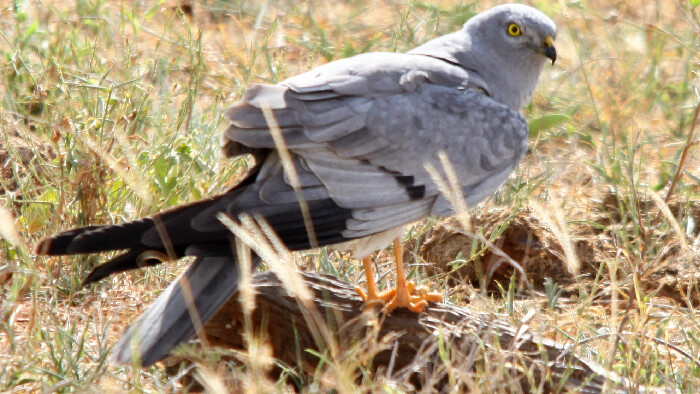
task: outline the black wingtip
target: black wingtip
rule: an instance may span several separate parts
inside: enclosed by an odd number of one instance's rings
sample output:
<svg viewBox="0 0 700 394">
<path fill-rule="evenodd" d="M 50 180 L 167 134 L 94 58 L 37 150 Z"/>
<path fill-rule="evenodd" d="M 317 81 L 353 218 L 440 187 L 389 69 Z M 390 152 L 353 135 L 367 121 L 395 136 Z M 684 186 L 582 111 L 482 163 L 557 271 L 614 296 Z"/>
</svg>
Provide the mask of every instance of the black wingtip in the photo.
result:
<svg viewBox="0 0 700 394">
<path fill-rule="evenodd" d="M 51 247 L 52 240 L 50 237 L 47 237 L 43 238 L 35 245 L 33 249 L 33 253 L 36 255 L 48 255 Z"/>
<path fill-rule="evenodd" d="M 82 288 L 84 288 L 93 283 L 97 282 L 103 278 L 109 275 L 107 272 L 107 274 L 96 272 L 100 267 L 96 267 L 82 282 L 80 286 Z"/>
<path fill-rule="evenodd" d="M 104 263 L 94 268 L 82 282 L 83 287 L 95 282 L 99 281 L 104 278 L 113 274 L 150 266 L 158 265 L 168 260 L 167 256 L 163 252 L 156 250 L 135 249 L 119 255 Z"/>
<path fill-rule="evenodd" d="M 91 284 L 97 282 L 113 273 L 114 273 L 123 271 L 116 268 L 113 264 L 109 264 L 110 262 L 95 267 L 81 283 L 81 287 L 86 287 Z"/>
</svg>

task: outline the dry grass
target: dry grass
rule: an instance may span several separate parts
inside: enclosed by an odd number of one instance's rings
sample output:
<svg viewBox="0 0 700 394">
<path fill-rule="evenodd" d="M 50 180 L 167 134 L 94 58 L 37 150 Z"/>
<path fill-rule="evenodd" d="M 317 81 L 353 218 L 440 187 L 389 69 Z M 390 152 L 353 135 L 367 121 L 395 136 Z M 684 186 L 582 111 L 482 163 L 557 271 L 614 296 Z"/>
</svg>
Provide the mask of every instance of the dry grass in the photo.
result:
<svg viewBox="0 0 700 394">
<path fill-rule="evenodd" d="M 108 365 L 109 351 L 118 335 L 187 263 L 183 262 L 109 278 L 88 289 L 79 288 L 83 276 L 103 257 L 35 258 L 28 247 L 41 237 L 76 225 L 123 222 L 218 191 L 246 170 L 246 160 L 222 161 L 218 152 L 223 110 L 252 82 L 274 83 L 327 61 L 367 51 L 404 51 L 431 38 L 457 29 L 471 15 L 496 3 L 380 1 L 326 2 L 255 2 L 204 0 L 193 4 L 193 14 L 182 14 L 172 2 L 0 1 L 0 53 L 3 59 L 0 87 L 0 172 L 1 212 L 9 211 L 14 220 L 1 213 L 0 291 L 0 391 L 42 390 L 175 391 L 182 389 L 182 378 L 168 376 L 158 367 L 142 370 Z M 542 334 L 575 345 L 573 350 L 632 380 L 634 388 L 661 387 L 693 393 L 700 385 L 698 296 L 700 161 L 695 149 L 697 135 L 689 137 L 696 105 L 700 50 L 697 1 L 540 1 L 531 2 L 557 21 L 559 61 L 544 74 L 534 100 L 524 111 L 533 124 L 530 155 L 496 196 L 475 210 L 474 232 L 484 234 L 499 247 L 525 253 L 528 267 L 552 267 L 529 283 L 541 293 L 532 294 L 510 271 L 500 272 L 501 282 L 488 282 L 488 270 L 474 268 L 470 281 L 453 279 L 452 267 L 488 267 L 486 248 L 470 239 L 468 248 L 451 251 L 441 245 L 427 262 L 447 268 L 427 271 L 418 263 L 410 274 L 442 290 L 452 303 L 466 302 L 476 310 L 505 312 L 517 323 L 537 310 L 529 325 Z M 200 376 L 220 376 L 230 388 L 317 389 L 329 386 L 367 390 L 402 391 L 411 388 L 380 374 L 372 375 L 356 364 L 319 370 L 315 375 L 302 375 L 292 367 L 274 380 L 249 373 L 271 360 L 240 357 L 241 362 L 201 370 Z M 496 366 L 503 357 L 496 348 L 483 355 L 483 366 L 466 375 L 449 357 L 444 366 L 473 390 L 505 390 L 503 371 Z M 362 277 L 359 265 L 330 250 L 296 256 L 304 269 L 332 273 L 345 281 L 356 282 Z M 434 223 L 428 220 L 412 228 L 408 240 L 420 240 Z M 582 265 L 580 276 L 563 277 L 573 252 Z M 386 251 L 376 260 L 381 275 L 390 276 Z M 427 256 L 416 241 L 411 258 Z M 258 378 L 260 386 L 245 385 Z"/>
</svg>

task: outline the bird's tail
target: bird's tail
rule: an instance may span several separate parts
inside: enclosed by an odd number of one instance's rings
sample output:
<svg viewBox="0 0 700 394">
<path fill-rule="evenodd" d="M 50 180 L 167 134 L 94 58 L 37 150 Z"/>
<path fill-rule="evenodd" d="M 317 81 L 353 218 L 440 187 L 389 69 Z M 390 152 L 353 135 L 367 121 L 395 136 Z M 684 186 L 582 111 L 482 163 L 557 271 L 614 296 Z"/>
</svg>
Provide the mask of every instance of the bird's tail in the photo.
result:
<svg viewBox="0 0 700 394">
<path fill-rule="evenodd" d="M 87 276 L 83 283 L 85 285 L 98 281 L 112 274 L 158 264 L 164 261 L 185 256 L 230 257 L 232 253 L 230 242 L 231 236 L 230 231 L 221 224 L 216 222 L 208 231 L 199 231 L 191 226 L 192 220 L 204 211 L 220 208 L 236 196 L 238 192 L 233 191 L 221 195 L 177 207 L 153 216 L 117 225 L 86 226 L 65 231 L 40 240 L 33 251 L 38 255 L 50 255 L 54 256 L 93 253 L 127 249 L 123 253 L 113 257 L 108 261 L 97 267 Z"/>
<path fill-rule="evenodd" d="M 240 269 L 234 256 L 227 257 L 201 257 L 196 259 L 188 269 L 173 282 L 143 314 L 130 326 L 120 339 L 114 351 L 113 358 L 114 362 L 122 364 L 137 364 L 143 366 L 148 366 L 162 359 L 178 344 L 193 337 L 196 332 L 195 321 L 205 323 L 238 289 Z M 252 263 L 254 269 L 261 261 L 255 256 Z M 192 306 L 196 307 L 196 317 L 192 313 Z"/>
</svg>

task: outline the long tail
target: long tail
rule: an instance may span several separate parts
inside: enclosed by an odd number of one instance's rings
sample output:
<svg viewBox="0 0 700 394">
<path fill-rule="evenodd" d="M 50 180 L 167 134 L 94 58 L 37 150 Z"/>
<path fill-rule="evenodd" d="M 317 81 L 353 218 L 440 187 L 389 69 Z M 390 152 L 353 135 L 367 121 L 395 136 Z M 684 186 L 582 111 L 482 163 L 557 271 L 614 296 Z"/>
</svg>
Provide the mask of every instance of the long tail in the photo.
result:
<svg viewBox="0 0 700 394">
<path fill-rule="evenodd" d="M 176 344 L 195 336 L 195 328 L 188 304 L 183 291 L 183 283 L 187 283 L 191 289 L 194 305 L 199 314 L 196 318 L 205 323 L 238 289 L 239 277 L 239 267 L 234 257 L 200 257 L 161 294 L 158 298 L 129 328 L 121 337 L 114 351 L 113 360 L 118 363 L 125 364 L 137 363 L 143 366 L 148 366 L 164 358 Z M 254 256 L 253 269 L 260 263 L 260 259 Z"/>
<path fill-rule="evenodd" d="M 113 226 L 90 226 L 69 230 L 41 240 L 35 248 L 36 253 L 42 255 L 63 255 L 109 251 L 123 249 L 127 250 L 94 269 L 83 281 L 84 286 L 115 273 L 160 263 L 171 258 L 193 255 L 198 257 L 189 268 L 173 282 L 130 328 L 121 337 L 113 357 L 115 362 L 124 363 L 137 362 L 146 367 L 164 358 L 174 346 L 193 337 L 195 333 L 194 318 L 205 323 L 238 288 L 239 268 L 231 247 L 231 233 L 222 225 L 215 225 L 208 231 L 198 231 L 192 227 L 191 222 L 198 214 L 226 203 L 236 197 L 236 190 L 222 195 L 175 208 L 148 218 Z M 192 298 L 182 296 L 185 281 L 191 289 Z M 195 310 L 198 316 L 193 318 L 189 313 Z M 188 308 L 193 299 L 196 309 Z M 256 268 L 260 260 L 255 258 L 253 262 Z"/>
<path fill-rule="evenodd" d="M 222 225 L 215 226 L 208 231 L 196 231 L 191 224 L 192 220 L 204 211 L 226 204 L 238 194 L 235 190 L 221 195 L 174 208 L 153 216 L 118 225 L 88 226 L 68 230 L 43 239 L 35 246 L 36 255 L 64 255 L 81 254 L 128 249 L 123 253 L 118 255 L 93 270 L 84 281 L 84 285 L 97 281 L 111 274 L 158 264 L 169 259 L 176 259 L 187 255 L 228 257 L 232 255 L 230 243 L 231 233 Z"/>
<path fill-rule="evenodd" d="M 312 179 L 304 193 L 315 198 L 306 201 L 315 236 L 315 243 L 307 230 L 302 205 L 297 201 L 295 191 L 286 183 L 280 161 L 272 156 L 263 178 L 251 175 L 236 187 L 221 195 L 177 207 L 150 217 L 115 226 L 92 226 L 69 230 L 44 239 L 39 242 L 35 250 L 39 255 L 63 255 L 123 250 L 121 254 L 94 269 L 83 283 L 91 283 L 114 273 L 156 264 L 168 259 L 190 256 L 197 257 L 191 267 L 162 294 L 126 332 L 116 347 L 114 361 L 122 363 L 139 362 L 143 366 L 151 365 L 165 356 L 175 345 L 192 337 L 195 333 L 195 326 L 189 311 L 196 308 L 200 322 L 206 322 L 227 299 L 239 288 L 239 268 L 231 246 L 233 235 L 217 218 L 217 213 L 222 212 L 235 219 L 244 213 L 263 217 L 289 249 L 295 250 L 347 241 L 343 233 L 352 214 L 351 210 L 339 206 L 330 198 L 317 179 Z M 183 295 L 183 283 L 190 284 L 192 299 Z M 254 269 L 261 261 L 256 257 L 253 261 Z M 187 304 L 194 300 L 194 308 Z M 306 171 L 307 178 L 314 175 Z"/>
</svg>

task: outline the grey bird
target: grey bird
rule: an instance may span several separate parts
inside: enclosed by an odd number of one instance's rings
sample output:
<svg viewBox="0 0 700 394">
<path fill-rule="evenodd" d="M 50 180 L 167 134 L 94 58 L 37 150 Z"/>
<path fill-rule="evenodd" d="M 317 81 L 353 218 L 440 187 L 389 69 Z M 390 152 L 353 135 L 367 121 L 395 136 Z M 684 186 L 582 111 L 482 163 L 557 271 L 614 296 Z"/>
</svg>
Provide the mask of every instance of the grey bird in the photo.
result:
<svg viewBox="0 0 700 394">
<path fill-rule="evenodd" d="M 217 219 L 220 212 L 236 220 L 244 214 L 264 218 L 289 250 L 301 250 L 328 244 L 351 249 L 364 262 L 368 291 L 359 291 L 366 301 L 386 303 L 390 309 L 404 306 L 418 313 L 438 295 L 418 293 L 405 281 L 398 238 L 404 225 L 431 215 L 452 215 L 453 209 L 425 167 L 442 168 L 439 155 L 442 151 L 450 160 L 468 206 L 472 207 L 491 194 L 502 184 L 526 153 L 528 126 L 519 110 L 530 101 L 546 60 L 556 61 L 555 24 L 539 10 L 522 5 L 501 5 L 470 18 L 460 31 L 433 40 L 407 53 L 369 53 L 335 61 L 274 85 L 252 85 L 226 113 L 230 124 L 223 137 L 225 156 L 253 153 L 256 164 L 243 181 L 225 193 L 131 222 L 112 226 L 90 226 L 69 230 L 39 241 L 35 253 L 43 255 L 64 255 L 121 250 L 126 251 L 94 269 L 85 280 L 86 285 L 118 272 L 161 263 L 159 256 L 197 256 L 191 266 L 127 329 L 114 350 L 115 362 L 150 365 L 166 356 L 176 344 L 194 337 L 194 324 L 183 295 L 182 276 L 189 283 L 199 318 L 205 322 L 238 289 L 240 271 L 232 245 L 233 234 Z M 397 289 L 381 294 L 376 292 L 368 255 L 395 240 Z M 291 185 L 264 113 L 273 113 L 301 184 L 297 193 Z M 314 231 L 306 231 L 304 205 Z M 253 256 L 253 269 L 261 262 L 259 257 Z"/>
</svg>

